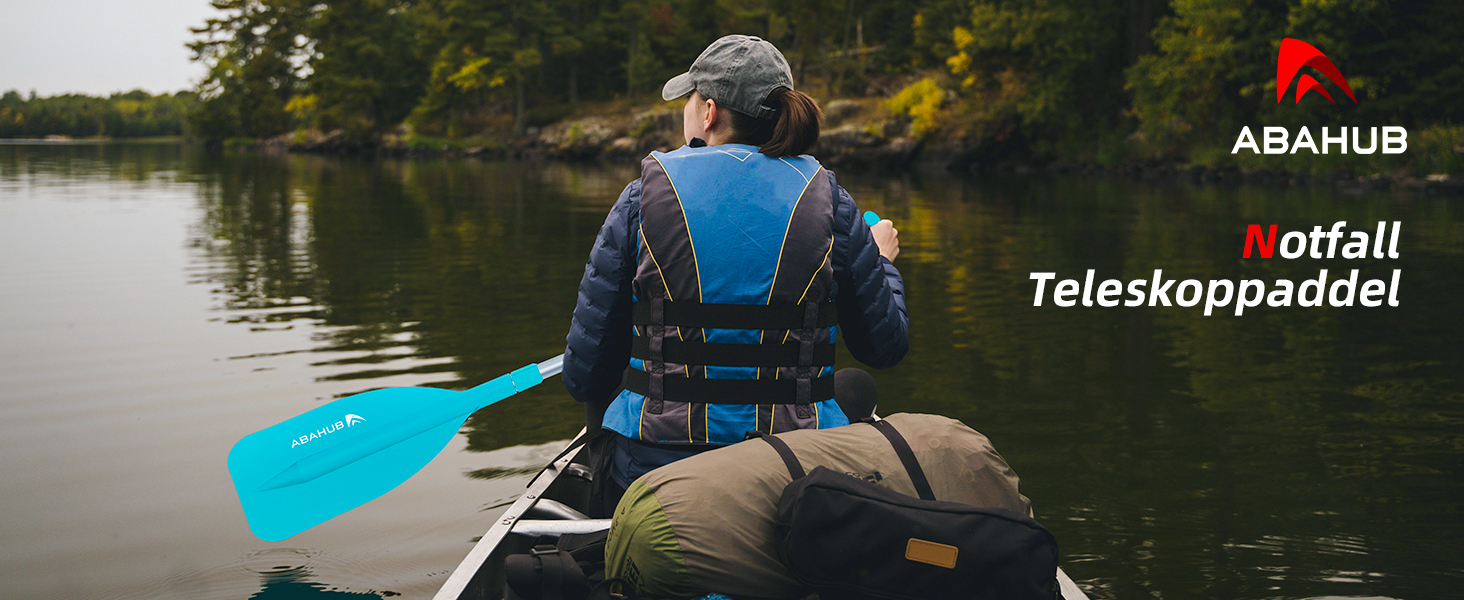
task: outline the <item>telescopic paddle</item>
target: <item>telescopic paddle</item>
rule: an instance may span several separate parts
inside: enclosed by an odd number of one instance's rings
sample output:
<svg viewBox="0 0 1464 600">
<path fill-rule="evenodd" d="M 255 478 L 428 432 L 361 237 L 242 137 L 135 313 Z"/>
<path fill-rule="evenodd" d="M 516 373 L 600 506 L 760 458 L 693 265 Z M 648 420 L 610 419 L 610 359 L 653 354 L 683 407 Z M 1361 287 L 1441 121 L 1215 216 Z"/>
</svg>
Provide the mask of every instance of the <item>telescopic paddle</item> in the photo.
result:
<svg viewBox="0 0 1464 600">
<path fill-rule="evenodd" d="M 227 464 L 250 527 L 256 536 L 267 541 L 280 541 L 353 509 L 394 489 L 435 458 L 474 412 L 538 384 L 562 371 L 563 355 L 518 369 L 463 392 L 423 387 L 386 388 L 345 397 L 241 439 L 230 451 Z"/>
</svg>

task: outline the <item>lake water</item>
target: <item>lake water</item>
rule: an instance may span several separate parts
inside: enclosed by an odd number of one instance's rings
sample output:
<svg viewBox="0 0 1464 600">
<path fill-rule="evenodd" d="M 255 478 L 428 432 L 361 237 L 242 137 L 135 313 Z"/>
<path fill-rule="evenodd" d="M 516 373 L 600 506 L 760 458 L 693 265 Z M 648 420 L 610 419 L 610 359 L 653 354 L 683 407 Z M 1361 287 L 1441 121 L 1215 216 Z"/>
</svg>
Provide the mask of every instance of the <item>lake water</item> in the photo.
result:
<svg viewBox="0 0 1464 600">
<path fill-rule="evenodd" d="M 224 463 L 239 438 L 339 397 L 379 387 L 426 385 L 462 389 L 561 351 L 584 261 L 608 206 L 636 172 L 633 164 L 607 166 L 446 160 L 385 161 L 224 153 L 168 145 L 4 146 L 0 146 L 0 580 L 12 598 L 428 598 L 530 477 L 582 424 L 582 410 L 553 382 L 479 412 L 436 460 L 392 493 L 284 542 L 262 542 L 249 532 Z M 1104 179 L 848 173 L 839 178 L 861 204 L 897 222 L 911 318 L 911 352 L 897 368 L 878 372 L 882 413 L 913 411 L 952 415 L 988 435 L 1018 473 L 1038 516 L 1059 537 L 1065 570 L 1096 599 L 1447 598 L 1464 589 L 1464 305 L 1464 201 L 1402 194 L 1343 194 L 1327 188 L 1255 188 Z M 1173 279 L 1309 279 L 1323 268 L 1372 280 L 1402 269 L 1397 308 L 1257 308 L 1205 317 L 1201 307 L 1034 307 L 1032 272 L 1057 272 L 1059 278 L 1149 279 L 1157 268 Z M 1372 231 L 1379 221 L 1402 221 L 1398 259 L 1241 259 L 1246 224 L 1279 224 L 1283 233 L 1346 220 L 1351 229 Z"/>
</svg>

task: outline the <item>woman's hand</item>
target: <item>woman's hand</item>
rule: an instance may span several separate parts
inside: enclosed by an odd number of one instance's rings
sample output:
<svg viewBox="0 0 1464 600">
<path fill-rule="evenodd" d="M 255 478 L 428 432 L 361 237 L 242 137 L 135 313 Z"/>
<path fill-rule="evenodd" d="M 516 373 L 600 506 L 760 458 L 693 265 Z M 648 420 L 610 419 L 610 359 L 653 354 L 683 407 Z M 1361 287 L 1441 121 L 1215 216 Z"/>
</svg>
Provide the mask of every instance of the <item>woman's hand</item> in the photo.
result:
<svg viewBox="0 0 1464 600">
<path fill-rule="evenodd" d="M 898 232 L 893 226 L 893 222 L 885 219 L 870 227 L 873 237 L 881 255 L 893 263 L 899 252 Z"/>
</svg>

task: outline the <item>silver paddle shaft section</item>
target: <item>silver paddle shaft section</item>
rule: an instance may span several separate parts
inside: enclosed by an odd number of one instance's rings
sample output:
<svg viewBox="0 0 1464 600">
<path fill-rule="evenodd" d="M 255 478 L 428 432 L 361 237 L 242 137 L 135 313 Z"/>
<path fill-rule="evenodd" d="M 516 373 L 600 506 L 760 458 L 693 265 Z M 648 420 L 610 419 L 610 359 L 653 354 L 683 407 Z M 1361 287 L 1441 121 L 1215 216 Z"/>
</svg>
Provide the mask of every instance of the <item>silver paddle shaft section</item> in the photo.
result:
<svg viewBox="0 0 1464 600">
<path fill-rule="evenodd" d="M 564 355 L 562 354 L 536 364 L 543 379 L 547 379 L 561 373 L 563 368 Z"/>
</svg>

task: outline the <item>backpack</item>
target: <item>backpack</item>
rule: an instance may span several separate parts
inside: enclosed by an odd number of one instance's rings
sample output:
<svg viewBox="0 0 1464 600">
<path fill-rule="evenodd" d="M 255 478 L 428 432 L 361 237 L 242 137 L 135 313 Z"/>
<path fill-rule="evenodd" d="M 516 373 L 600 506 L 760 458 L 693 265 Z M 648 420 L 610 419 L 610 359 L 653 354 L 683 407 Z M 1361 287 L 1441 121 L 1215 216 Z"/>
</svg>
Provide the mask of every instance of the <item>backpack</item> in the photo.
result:
<svg viewBox="0 0 1464 600">
<path fill-rule="evenodd" d="M 640 594 L 660 597 L 691 598 L 716 591 L 737 598 L 802 598 L 812 590 L 793 570 L 800 558 L 779 550 L 779 506 L 794 477 L 770 444 L 750 441 L 705 452 L 653 470 L 635 481 L 615 509 L 606 549 L 606 576 L 628 580 Z M 895 414 L 886 419 L 909 438 L 923 478 L 937 498 L 971 507 L 998 507 L 1019 515 L 1029 514 L 1029 503 L 1018 491 L 1018 479 L 987 438 L 958 421 L 937 415 Z M 859 424 L 828 429 L 788 431 L 772 437 L 787 444 L 807 466 L 824 466 L 832 475 L 858 481 L 915 500 L 920 494 L 901 457 L 876 427 Z M 831 528 L 820 535 L 837 535 Z"/>
<path fill-rule="evenodd" d="M 785 489 L 779 501 L 776 538 L 779 558 L 798 580 L 817 592 L 822 600 L 1051 600 L 1058 597 L 1056 540 L 1050 532 L 1031 517 L 1003 508 L 986 508 L 937 500 L 912 450 L 896 428 L 885 420 L 871 423 L 889 441 L 915 485 L 918 499 L 821 466 L 806 474 L 788 444 L 774 436 L 759 436 L 779 453 L 794 480 Z"/>
</svg>

